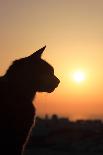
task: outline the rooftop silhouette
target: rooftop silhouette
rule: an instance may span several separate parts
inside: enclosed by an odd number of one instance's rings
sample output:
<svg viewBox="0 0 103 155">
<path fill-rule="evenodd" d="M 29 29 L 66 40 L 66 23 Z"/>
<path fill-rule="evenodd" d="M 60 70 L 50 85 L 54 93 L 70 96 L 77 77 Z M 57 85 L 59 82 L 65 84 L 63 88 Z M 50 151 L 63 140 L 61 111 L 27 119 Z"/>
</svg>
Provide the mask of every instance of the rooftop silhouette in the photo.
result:
<svg viewBox="0 0 103 155">
<path fill-rule="evenodd" d="M 103 153 L 103 122 L 100 120 L 78 120 L 74 122 L 66 118 L 60 118 L 56 115 L 53 115 L 50 119 L 46 114 L 45 118 L 43 118 L 37 117 L 33 131 L 31 136 L 30 141 L 27 147 L 27 150 L 31 150 L 35 152 L 34 153 L 38 150 L 42 149 L 44 150 L 46 149 L 50 151 L 48 152 L 53 152 L 53 151 L 58 153 L 59 152 L 83 152 L 98 152 L 98 151 Z"/>
</svg>

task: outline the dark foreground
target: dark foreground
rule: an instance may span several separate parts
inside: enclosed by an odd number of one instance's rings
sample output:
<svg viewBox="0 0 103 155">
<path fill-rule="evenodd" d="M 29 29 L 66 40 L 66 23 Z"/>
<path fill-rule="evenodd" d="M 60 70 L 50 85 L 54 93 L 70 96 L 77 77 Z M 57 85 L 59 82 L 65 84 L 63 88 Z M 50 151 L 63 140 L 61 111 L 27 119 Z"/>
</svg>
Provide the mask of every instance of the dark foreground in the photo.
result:
<svg viewBox="0 0 103 155">
<path fill-rule="evenodd" d="M 25 155 L 43 155 L 41 154 L 50 155 L 71 155 L 80 154 L 84 155 L 88 154 L 88 155 L 93 153 L 95 155 L 102 155 L 103 153 L 103 122 L 100 120 L 88 120 L 82 121 L 84 120 L 79 120 L 75 122 L 69 121 L 68 119 L 64 118 L 59 118 L 55 115 L 54 114 L 50 120 L 48 117 L 45 117 L 45 119 L 37 118 L 36 121 L 35 126 L 32 133 L 31 137 L 26 150 L 25 153 Z"/>
</svg>

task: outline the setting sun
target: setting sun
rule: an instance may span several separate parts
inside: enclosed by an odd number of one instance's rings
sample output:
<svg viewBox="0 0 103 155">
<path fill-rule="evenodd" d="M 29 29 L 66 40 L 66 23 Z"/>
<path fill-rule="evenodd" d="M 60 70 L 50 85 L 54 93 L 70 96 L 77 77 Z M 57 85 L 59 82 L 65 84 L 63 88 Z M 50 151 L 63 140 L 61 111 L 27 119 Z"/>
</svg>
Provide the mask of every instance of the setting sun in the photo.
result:
<svg viewBox="0 0 103 155">
<path fill-rule="evenodd" d="M 76 71 L 75 73 L 74 71 L 73 78 L 74 80 L 79 83 L 85 79 L 85 77 L 84 72 L 80 71 Z"/>
</svg>

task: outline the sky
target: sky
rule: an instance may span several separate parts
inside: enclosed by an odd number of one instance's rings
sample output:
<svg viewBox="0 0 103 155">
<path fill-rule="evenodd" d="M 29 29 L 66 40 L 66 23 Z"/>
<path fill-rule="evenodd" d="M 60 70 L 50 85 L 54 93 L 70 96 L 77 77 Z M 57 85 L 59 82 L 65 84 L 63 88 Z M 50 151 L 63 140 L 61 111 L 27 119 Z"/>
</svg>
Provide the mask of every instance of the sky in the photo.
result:
<svg viewBox="0 0 103 155">
<path fill-rule="evenodd" d="M 80 119 L 87 119 L 89 118 L 94 119 L 103 118 L 103 52 L 103 0 L 37 0 L 0 0 L 0 74 L 3 75 L 13 60 L 30 55 L 35 51 L 45 45 L 47 46 L 42 58 L 49 62 L 54 67 L 55 71 L 55 75 L 59 78 L 61 82 L 58 88 L 56 88 L 54 92 L 50 94 L 46 93 L 38 93 L 34 102 L 37 110 L 37 115 L 43 116 L 46 114 L 51 115 L 55 113 L 60 116 L 67 117 L 73 120 Z M 73 77 L 73 74 L 78 71 L 83 72 L 85 76 L 84 80 L 78 83 Z"/>
</svg>

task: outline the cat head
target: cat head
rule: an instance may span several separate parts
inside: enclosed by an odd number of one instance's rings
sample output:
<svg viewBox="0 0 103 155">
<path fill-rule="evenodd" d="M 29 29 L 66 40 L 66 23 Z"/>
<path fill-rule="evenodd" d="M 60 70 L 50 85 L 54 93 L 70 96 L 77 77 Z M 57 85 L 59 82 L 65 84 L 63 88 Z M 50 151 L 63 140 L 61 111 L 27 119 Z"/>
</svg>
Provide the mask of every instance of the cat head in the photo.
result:
<svg viewBox="0 0 103 155">
<path fill-rule="evenodd" d="M 54 90 L 58 85 L 60 81 L 59 80 L 54 74 L 54 69 L 51 65 L 41 58 L 42 55 L 46 47 L 45 45 L 44 47 L 35 52 L 31 55 L 27 57 L 19 59 L 19 60 L 14 61 L 12 65 L 9 68 L 6 73 L 6 75 L 9 81 L 11 81 L 11 83 L 19 89 L 24 91 L 28 91 L 47 92 L 51 93 L 50 92 L 54 91 Z"/>
</svg>

